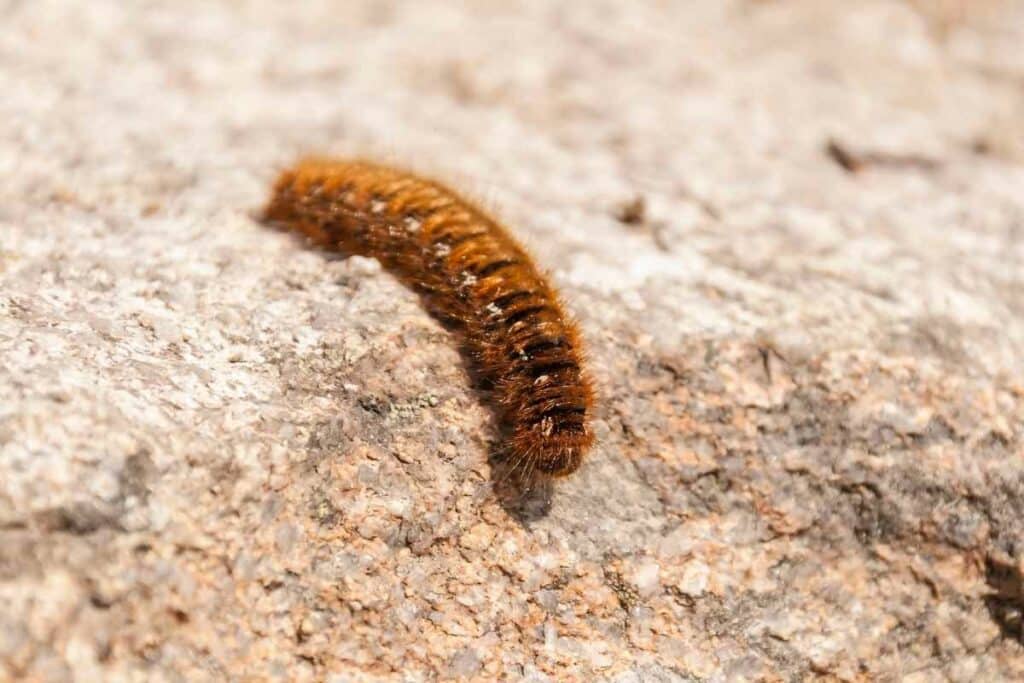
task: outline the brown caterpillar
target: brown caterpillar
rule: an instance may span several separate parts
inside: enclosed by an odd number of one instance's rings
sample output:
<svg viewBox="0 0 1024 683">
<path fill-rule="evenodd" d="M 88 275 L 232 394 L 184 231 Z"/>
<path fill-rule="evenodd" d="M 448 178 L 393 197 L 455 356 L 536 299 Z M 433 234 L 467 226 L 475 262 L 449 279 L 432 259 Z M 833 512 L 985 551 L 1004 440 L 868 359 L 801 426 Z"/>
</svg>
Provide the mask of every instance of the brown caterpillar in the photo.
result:
<svg viewBox="0 0 1024 683">
<path fill-rule="evenodd" d="M 537 474 L 563 477 L 577 469 L 594 439 L 590 423 L 594 400 L 591 382 L 583 366 L 580 337 L 574 322 L 567 316 L 554 289 L 539 272 L 532 259 L 500 223 L 441 183 L 370 162 L 308 159 L 280 175 L 264 213 L 267 219 L 309 236 L 313 242 L 327 248 L 378 259 L 382 266 L 421 295 L 430 312 L 457 331 L 484 383 L 494 389 L 499 416 L 508 436 L 505 451 L 512 469 L 529 478 Z"/>
</svg>

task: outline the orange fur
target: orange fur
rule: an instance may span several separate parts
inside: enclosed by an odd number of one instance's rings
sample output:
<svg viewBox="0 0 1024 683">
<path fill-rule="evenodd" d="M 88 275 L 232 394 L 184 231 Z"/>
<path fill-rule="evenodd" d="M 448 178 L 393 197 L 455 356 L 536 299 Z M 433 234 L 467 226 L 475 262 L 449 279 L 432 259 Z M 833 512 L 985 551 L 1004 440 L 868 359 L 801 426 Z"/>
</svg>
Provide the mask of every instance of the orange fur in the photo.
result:
<svg viewBox="0 0 1024 683">
<path fill-rule="evenodd" d="M 497 221 L 441 183 L 371 162 L 308 159 L 280 175 L 265 213 L 267 218 L 308 236 L 316 245 L 379 259 L 382 265 L 421 295 L 432 313 L 457 329 L 483 379 L 495 388 L 500 416 L 508 433 L 507 450 L 512 468 L 527 477 L 539 475 L 564 476 L 576 470 L 594 439 L 590 423 L 594 401 L 591 382 L 584 368 L 579 333 L 553 289 L 518 242 Z"/>
</svg>

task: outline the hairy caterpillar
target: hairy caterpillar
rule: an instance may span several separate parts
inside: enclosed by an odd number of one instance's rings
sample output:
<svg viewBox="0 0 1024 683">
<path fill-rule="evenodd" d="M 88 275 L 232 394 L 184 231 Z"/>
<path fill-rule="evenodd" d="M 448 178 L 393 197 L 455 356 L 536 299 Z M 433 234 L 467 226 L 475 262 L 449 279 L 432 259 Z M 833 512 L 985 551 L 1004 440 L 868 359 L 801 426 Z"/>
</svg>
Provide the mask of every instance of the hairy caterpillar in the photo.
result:
<svg viewBox="0 0 1024 683">
<path fill-rule="evenodd" d="M 505 450 L 513 469 L 529 477 L 535 475 L 564 476 L 576 470 L 594 440 L 590 422 L 593 405 L 592 384 L 583 366 L 580 336 L 552 288 L 517 241 L 493 218 L 440 183 L 396 169 L 364 161 L 308 159 L 282 174 L 276 183 L 264 217 L 308 236 L 313 242 L 327 248 L 378 259 L 383 267 L 420 294 L 431 313 L 456 329 L 482 379 L 494 389 L 499 416 L 508 436 Z"/>
</svg>

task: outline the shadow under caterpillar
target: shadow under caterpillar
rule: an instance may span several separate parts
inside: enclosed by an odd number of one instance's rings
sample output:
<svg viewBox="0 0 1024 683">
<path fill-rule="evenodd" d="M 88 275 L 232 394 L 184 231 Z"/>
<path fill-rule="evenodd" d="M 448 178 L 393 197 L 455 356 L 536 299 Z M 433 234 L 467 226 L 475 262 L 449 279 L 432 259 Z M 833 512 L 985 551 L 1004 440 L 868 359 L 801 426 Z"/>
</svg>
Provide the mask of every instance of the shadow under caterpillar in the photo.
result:
<svg viewBox="0 0 1024 683">
<path fill-rule="evenodd" d="M 317 245 L 345 253 L 377 258 L 382 266 L 419 294 L 432 314 L 458 333 L 473 368 L 491 391 L 506 438 L 502 449 L 508 472 L 527 482 L 538 476 L 565 476 L 576 470 L 594 441 L 591 423 L 595 395 L 584 364 L 579 332 L 551 286 L 522 247 L 499 222 L 443 184 L 404 171 L 361 160 L 306 159 L 280 175 L 264 213 L 265 219 L 307 236 Z"/>
</svg>

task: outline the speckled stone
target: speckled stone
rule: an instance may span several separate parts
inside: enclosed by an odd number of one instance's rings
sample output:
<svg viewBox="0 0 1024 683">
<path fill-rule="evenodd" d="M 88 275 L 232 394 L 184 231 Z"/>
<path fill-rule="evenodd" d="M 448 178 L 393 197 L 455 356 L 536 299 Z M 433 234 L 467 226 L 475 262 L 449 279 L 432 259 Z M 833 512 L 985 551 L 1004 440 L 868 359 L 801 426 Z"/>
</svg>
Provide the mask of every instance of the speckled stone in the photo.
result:
<svg viewBox="0 0 1024 683">
<path fill-rule="evenodd" d="M 1024 679 L 1024 98 L 1024 7 L 1018 2 L 512 2 L 122 2 L 0 2 L 0 499 L 0 681 L 618 681 L 1012 681 Z M 499 432 L 450 335 L 372 259 L 327 257 L 253 220 L 277 171 L 308 151 L 381 156 L 451 181 L 494 209 L 533 248 L 579 318 L 599 388 L 598 445 L 577 475 L 524 497 L 505 496 L 488 460 Z M 848 173 L 827 152 L 829 140 L 859 159 L 860 171 Z"/>
</svg>

